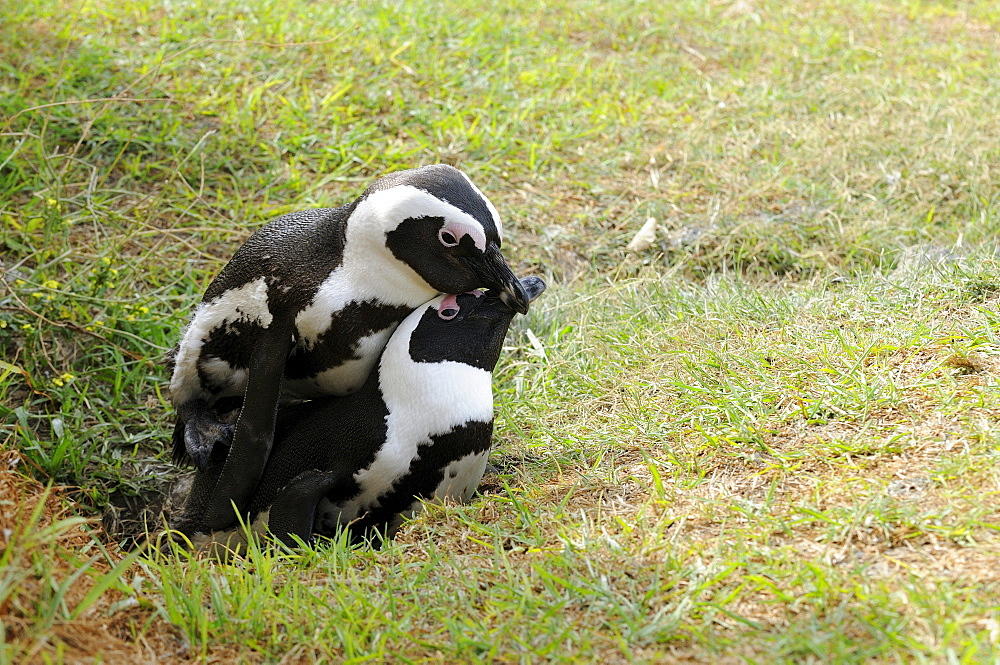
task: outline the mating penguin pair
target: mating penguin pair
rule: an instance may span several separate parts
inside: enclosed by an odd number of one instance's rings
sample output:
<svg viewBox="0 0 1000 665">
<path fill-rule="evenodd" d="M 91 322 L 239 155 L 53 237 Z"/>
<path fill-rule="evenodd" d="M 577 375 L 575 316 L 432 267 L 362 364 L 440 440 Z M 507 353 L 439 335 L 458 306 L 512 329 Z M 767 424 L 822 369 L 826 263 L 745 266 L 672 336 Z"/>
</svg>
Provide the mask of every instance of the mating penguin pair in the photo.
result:
<svg viewBox="0 0 1000 665">
<path fill-rule="evenodd" d="M 249 520 L 256 532 L 266 528 L 290 546 L 296 537 L 308 543 L 317 535 L 333 537 L 345 527 L 354 542 L 391 536 L 404 519 L 421 510 L 421 500 L 468 502 L 482 478 L 490 450 L 493 421 L 492 373 L 500 356 L 503 341 L 515 311 L 494 291 L 437 297 L 408 316 L 393 333 L 376 367 L 360 390 L 347 396 L 320 398 L 280 409 L 274 446 L 258 485 L 249 502 Z M 242 532 L 232 529 L 210 532 L 186 529 L 198 550 L 221 544 L 231 548 L 243 546 Z M 185 511 L 197 515 L 211 485 L 212 464 L 197 476 Z M 530 277 L 519 280 L 529 300 L 534 300 L 546 287 L 540 278 Z M 177 527 L 185 532 L 184 515 Z"/>
<path fill-rule="evenodd" d="M 349 394 L 361 388 L 395 327 L 417 307 L 439 293 L 456 294 L 490 287 L 514 310 L 526 313 L 530 297 L 500 254 L 502 226 L 496 209 L 464 173 L 443 164 L 394 173 L 375 181 L 356 201 L 340 208 L 302 211 L 279 217 L 252 235 L 211 283 L 178 347 L 169 391 L 178 416 L 173 438 L 175 460 L 192 459 L 201 470 L 225 452 L 225 458 L 211 488 L 203 492 L 199 515 L 186 511 L 185 531 L 222 529 L 236 523 L 233 504 L 244 514 L 271 452 L 279 402 Z M 226 421 L 223 404 L 243 398 L 235 424 Z M 455 312 L 446 307 L 437 313 L 443 318 Z"/>
</svg>

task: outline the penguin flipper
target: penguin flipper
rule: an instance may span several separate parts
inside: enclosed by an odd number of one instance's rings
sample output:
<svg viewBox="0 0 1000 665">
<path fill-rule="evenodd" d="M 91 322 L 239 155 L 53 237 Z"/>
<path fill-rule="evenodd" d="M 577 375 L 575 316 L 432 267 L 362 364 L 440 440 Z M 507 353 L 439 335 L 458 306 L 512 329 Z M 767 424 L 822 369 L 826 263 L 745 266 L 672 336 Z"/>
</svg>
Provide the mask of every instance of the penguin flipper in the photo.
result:
<svg viewBox="0 0 1000 665">
<path fill-rule="evenodd" d="M 219 454 L 210 459 L 208 466 L 195 472 L 190 486 L 180 509 L 169 517 L 169 529 L 178 532 L 190 539 L 199 531 L 204 531 L 200 525 L 210 496 L 215 487 L 224 462 Z"/>
<path fill-rule="evenodd" d="M 232 526 L 237 520 L 233 510 L 233 502 L 239 511 L 243 511 L 262 475 L 273 444 L 280 391 L 286 360 L 292 345 L 292 322 L 282 324 L 276 318 L 269 327 L 261 330 L 254 344 L 243 401 L 230 448 L 224 466 L 206 507 L 203 525 L 206 529 L 219 530 Z"/>
<path fill-rule="evenodd" d="M 269 510 L 268 527 L 273 536 L 289 547 L 293 547 L 297 544 L 292 536 L 298 537 L 302 542 L 309 543 L 313 542 L 315 521 L 319 502 L 333 491 L 347 479 L 347 474 L 329 471 L 320 471 L 315 469 L 303 472 L 297 476 L 284 488 L 276 496 Z"/>
</svg>

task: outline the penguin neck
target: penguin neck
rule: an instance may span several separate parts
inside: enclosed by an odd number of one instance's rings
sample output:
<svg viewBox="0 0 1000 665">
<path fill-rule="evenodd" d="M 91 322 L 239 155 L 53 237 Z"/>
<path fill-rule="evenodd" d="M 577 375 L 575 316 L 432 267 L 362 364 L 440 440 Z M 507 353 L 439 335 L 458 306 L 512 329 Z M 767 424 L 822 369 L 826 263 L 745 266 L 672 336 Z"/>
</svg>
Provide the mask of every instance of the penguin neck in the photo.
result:
<svg viewBox="0 0 1000 665">
<path fill-rule="evenodd" d="M 386 244 L 386 234 L 398 226 L 399 216 L 398 206 L 387 206 L 378 193 L 361 201 L 354 210 L 347 225 L 345 248 L 342 266 L 336 272 L 340 281 L 348 292 L 389 304 L 416 306 L 437 295 L 438 291 L 432 287 L 411 267 L 396 257 Z"/>
<path fill-rule="evenodd" d="M 393 306 L 416 307 L 437 295 L 437 290 L 430 286 L 410 266 L 396 258 L 386 244 L 385 229 L 388 224 L 364 199 L 351 213 L 346 225 L 343 255 L 340 265 L 320 284 L 311 304 L 297 315 L 296 324 L 300 333 L 306 337 L 315 337 L 328 328 L 330 313 L 338 311 L 351 302 L 372 302 Z"/>
<path fill-rule="evenodd" d="M 450 431 L 455 425 L 471 421 L 487 422 L 492 420 L 493 403 L 490 372 L 465 363 L 446 360 L 438 362 L 416 362 L 410 356 L 410 339 L 427 307 L 420 307 L 403 321 L 392 336 L 384 351 L 379 368 L 379 387 L 390 413 L 402 420 L 396 424 L 405 427 L 406 418 L 422 421 L 442 421 L 434 424 L 427 422 L 428 434 L 433 430 L 439 433 Z"/>
</svg>

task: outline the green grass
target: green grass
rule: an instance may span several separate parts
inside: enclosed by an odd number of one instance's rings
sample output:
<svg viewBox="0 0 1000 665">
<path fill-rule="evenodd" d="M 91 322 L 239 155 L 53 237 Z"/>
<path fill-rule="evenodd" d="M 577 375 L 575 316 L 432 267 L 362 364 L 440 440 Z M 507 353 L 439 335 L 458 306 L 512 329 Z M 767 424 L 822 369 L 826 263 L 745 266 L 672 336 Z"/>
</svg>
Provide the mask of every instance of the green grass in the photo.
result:
<svg viewBox="0 0 1000 665">
<path fill-rule="evenodd" d="M 0 442 L 17 466 L 0 470 L 0 523 L 14 525 L 0 555 L 1 661 L 179 657 L 227 661 L 477 661 L 995 662 L 1000 631 L 998 475 L 1000 233 L 1000 9 L 986 0 L 679 2 L 428 3 L 28 1 L 0 6 Z M 472 175 L 506 220 L 505 252 L 519 273 L 543 274 L 551 286 L 529 315 L 516 320 L 496 376 L 498 485 L 466 507 L 431 508 L 383 551 L 353 550 L 339 543 L 300 553 L 254 550 L 225 565 L 171 552 L 124 562 L 97 528 L 84 535 L 77 520 L 155 493 L 171 470 L 165 450 L 171 424 L 164 359 L 206 286 L 241 241 L 270 218 L 297 208 L 346 203 L 382 172 L 434 162 L 453 163 Z M 10 487 L 34 487 L 23 475 L 51 484 L 68 512 L 12 513 Z M 638 257 L 623 249 L 649 216 L 658 219 L 658 239 Z M 919 257 L 952 253 L 940 264 Z"/>
</svg>

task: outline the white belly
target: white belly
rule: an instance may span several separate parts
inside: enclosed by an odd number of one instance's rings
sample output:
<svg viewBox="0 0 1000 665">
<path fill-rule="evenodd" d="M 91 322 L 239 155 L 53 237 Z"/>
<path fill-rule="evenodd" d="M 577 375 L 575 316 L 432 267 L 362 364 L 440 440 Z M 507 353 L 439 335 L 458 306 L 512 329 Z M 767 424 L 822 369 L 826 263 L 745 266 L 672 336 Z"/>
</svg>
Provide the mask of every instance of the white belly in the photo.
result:
<svg viewBox="0 0 1000 665">
<path fill-rule="evenodd" d="M 443 478 L 427 499 L 435 502 L 464 504 L 470 501 L 480 483 L 486 468 L 489 450 L 478 453 L 471 453 L 450 463 L 444 470 Z M 317 530 L 325 534 L 332 534 L 338 529 L 348 525 L 354 520 L 364 517 L 367 511 L 375 509 L 381 504 L 381 500 L 392 491 L 392 484 L 388 484 L 378 489 L 369 486 L 365 494 L 377 493 L 379 495 L 373 502 L 362 495 L 344 501 L 332 502 L 326 499 L 321 500 L 317 512 Z M 415 498 L 406 509 L 392 517 L 388 523 L 388 534 L 393 534 L 399 527 L 403 520 L 413 517 L 423 509 L 423 502 Z"/>
<path fill-rule="evenodd" d="M 479 453 L 471 453 L 449 464 L 445 470 L 444 477 L 435 490 L 433 495 L 434 499 L 443 502 L 466 503 L 471 499 L 484 474 L 489 454 L 489 450 Z"/>
</svg>

